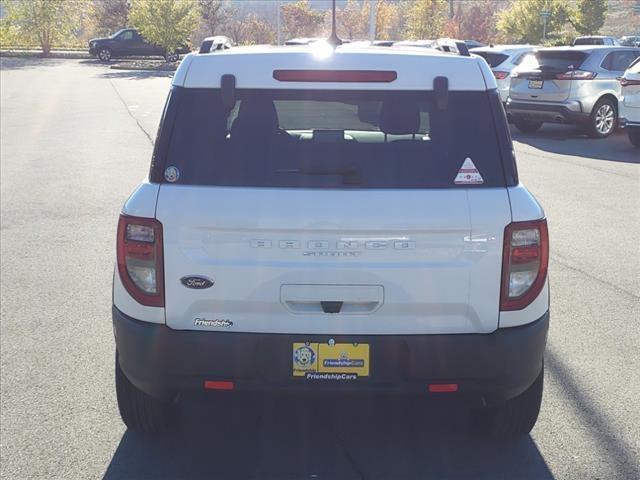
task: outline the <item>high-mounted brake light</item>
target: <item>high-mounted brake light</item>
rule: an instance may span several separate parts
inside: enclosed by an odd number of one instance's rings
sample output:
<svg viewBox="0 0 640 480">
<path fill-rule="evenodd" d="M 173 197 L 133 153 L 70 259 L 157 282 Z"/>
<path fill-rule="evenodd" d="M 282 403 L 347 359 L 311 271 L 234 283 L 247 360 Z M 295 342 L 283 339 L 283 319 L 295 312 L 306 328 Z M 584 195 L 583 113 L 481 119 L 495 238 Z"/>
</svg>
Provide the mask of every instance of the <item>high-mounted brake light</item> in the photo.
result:
<svg viewBox="0 0 640 480">
<path fill-rule="evenodd" d="M 499 80 L 502 80 L 508 77 L 509 76 L 509 72 L 501 71 L 493 71 L 494 77 Z"/>
<path fill-rule="evenodd" d="M 122 283 L 129 294 L 142 305 L 164 307 L 164 286 L 162 224 L 154 219 L 121 215 L 119 220 L 117 238 L 117 258 L 118 270 Z"/>
<path fill-rule="evenodd" d="M 505 228 L 503 256 L 500 310 L 505 311 L 520 310 L 529 305 L 540 293 L 545 283 L 548 269 L 549 249 L 548 229 L 546 219 L 536 220 L 536 221 L 512 223 Z"/>
<path fill-rule="evenodd" d="M 354 70 L 273 70 L 273 78 L 279 81 L 286 82 L 325 82 L 348 83 L 389 83 L 397 80 L 397 71 Z"/>
<path fill-rule="evenodd" d="M 556 79 L 563 80 L 589 80 L 594 79 L 597 75 L 597 73 L 588 71 L 576 70 L 571 70 L 564 73 L 558 74 L 556 75 Z"/>
<path fill-rule="evenodd" d="M 624 77 L 619 77 L 618 80 L 622 87 L 633 86 L 635 86 L 640 85 L 640 79 L 636 80 L 637 79 L 628 79 Z"/>
</svg>

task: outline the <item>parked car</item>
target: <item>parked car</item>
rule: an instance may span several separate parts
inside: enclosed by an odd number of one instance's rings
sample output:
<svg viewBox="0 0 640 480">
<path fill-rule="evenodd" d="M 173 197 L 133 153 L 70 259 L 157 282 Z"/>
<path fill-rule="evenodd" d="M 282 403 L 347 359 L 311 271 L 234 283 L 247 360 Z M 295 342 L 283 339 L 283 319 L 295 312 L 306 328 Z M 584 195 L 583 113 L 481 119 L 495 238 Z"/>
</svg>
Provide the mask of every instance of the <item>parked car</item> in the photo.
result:
<svg viewBox="0 0 640 480">
<path fill-rule="evenodd" d="M 616 38 L 611 36 L 580 36 L 582 37 L 577 37 L 572 41 L 572 46 L 585 45 L 595 45 L 616 46 L 620 46 L 620 44 Z"/>
<path fill-rule="evenodd" d="M 436 40 L 428 39 L 424 39 L 420 40 L 407 40 L 397 41 L 393 43 L 393 47 L 416 47 L 431 48 L 435 44 Z"/>
<path fill-rule="evenodd" d="M 527 434 L 537 421 L 543 390 L 543 356 L 549 323 L 548 236 L 544 210 L 519 181 L 509 131 L 492 72 L 481 58 L 425 49 L 337 46 L 320 57 L 314 44 L 298 47 L 246 47 L 186 56 L 173 77 L 171 90 L 161 120 L 149 175 L 123 206 L 117 232 L 117 263 L 113 287 L 113 320 L 116 348 L 116 392 L 122 418 L 130 429 L 152 432 L 169 427 L 177 402 L 198 391 L 230 396 L 236 391 L 386 392 L 414 392 L 426 398 L 472 402 L 474 421 L 485 433 L 506 439 Z M 365 120 L 360 111 L 378 112 L 376 119 Z M 217 410 L 222 415 L 235 415 L 234 410 Z"/>
<path fill-rule="evenodd" d="M 190 47 L 186 45 L 173 52 L 168 52 L 162 47 L 153 44 L 145 40 L 141 34 L 135 29 L 127 28 L 121 30 L 106 38 L 98 38 L 89 40 L 89 54 L 96 57 L 103 62 L 108 62 L 113 58 L 117 58 L 131 56 L 163 56 L 167 61 L 174 62 L 179 59 L 180 54 L 185 54 L 190 51 Z"/>
<path fill-rule="evenodd" d="M 640 148 L 640 56 L 631 64 L 629 68 L 620 79 L 622 90 L 622 96 L 620 100 L 620 124 L 626 128 L 629 139 L 633 145 Z"/>
<path fill-rule="evenodd" d="M 484 47 L 487 44 L 484 44 L 475 40 L 464 40 L 465 44 L 466 44 L 468 49 Z"/>
<path fill-rule="evenodd" d="M 619 39 L 619 44 L 623 46 L 640 47 L 640 36 L 624 36 Z"/>
<path fill-rule="evenodd" d="M 622 75 L 631 62 L 640 55 L 640 49 L 625 47 L 586 46 L 544 48 L 537 50 L 530 60 L 524 62 L 512 72 L 507 110 L 518 129 L 524 132 L 533 132 L 539 129 L 544 122 L 577 124 L 584 127 L 589 135 L 595 138 L 603 138 L 609 136 L 616 129 L 618 114 L 618 99 L 621 93 L 620 85 L 616 78 Z"/>
<path fill-rule="evenodd" d="M 528 45 L 496 45 L 471 49 L 471 53 L 483 57 L 489 65 L 496 79 L 501 99 L 505 104 L 508 98 L 511 78 L 510 77 L 511 71 L 520 64 L 526 56 L 531 54 L 537 47 Z"/>
</svg>

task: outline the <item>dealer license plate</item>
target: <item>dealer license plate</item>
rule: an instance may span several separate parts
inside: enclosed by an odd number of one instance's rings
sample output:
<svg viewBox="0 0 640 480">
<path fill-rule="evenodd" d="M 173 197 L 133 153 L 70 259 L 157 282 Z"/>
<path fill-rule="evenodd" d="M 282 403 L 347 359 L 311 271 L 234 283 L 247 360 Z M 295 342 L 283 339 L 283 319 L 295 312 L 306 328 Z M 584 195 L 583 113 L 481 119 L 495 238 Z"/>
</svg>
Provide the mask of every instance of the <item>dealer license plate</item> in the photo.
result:
<svg viewBox="0 0 640 480">
<path fill-rule="evenodd" d="M 369 344 L 330 343 L 297 342 L 293 344 L 292 371 L 294 377 L 302 377 L 312 380 L 354 380 L 360 377 L 368 377 L 370 373 L 369 368 Z"/>
</svg>

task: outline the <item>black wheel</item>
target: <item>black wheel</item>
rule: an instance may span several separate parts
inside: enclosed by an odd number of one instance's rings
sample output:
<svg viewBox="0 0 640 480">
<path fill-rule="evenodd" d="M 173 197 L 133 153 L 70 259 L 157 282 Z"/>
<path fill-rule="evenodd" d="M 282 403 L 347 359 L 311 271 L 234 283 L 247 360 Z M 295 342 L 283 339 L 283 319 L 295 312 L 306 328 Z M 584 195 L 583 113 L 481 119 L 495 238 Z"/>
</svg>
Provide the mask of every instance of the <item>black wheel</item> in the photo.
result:
<svg viewBox="0 0 640 480">
<path fill-rule="evenodd" d="M 116 389 L 118 405 L 122 420 L 129 429 L 143 433 L 150 434 L 154 434 L 161 433 L 168 430 L 174 423 L 176 415 L 177 409 L 176 405 L 156 399 L 136 388 L 127 378 L 120 367 L 117 354 L 116 352 L 115 373 Z"/>
<path fill-rule="evenodd" d="M 605 98 L 597 102 L 590 116 L 587 133 L 591 138 L 606 138 L 614 132 L 617 125 L 617 107 L 613 100 Z"/>
<path fill-rule="evenodd" d="M 110 49 L 106 47 L 101 47 L 98 52 L 97 56 L 100 61 L 103 62 L 108 62 L 110 61 L 112 57 L 112 53 Z"/>
<path fill-rule="evenodd" d="M 513 122 L 518 130 L 524 133 L 532 133 L 537 131 L 542 127 L 543 122 L 527 120 L 520 118 L 513 118 Z"/>
<path fill-rule="evenodd" d="M 636 148 L 640 148 L 640 127 L 627 127 L 627 134 L 630 141 Z"/>
<path fill-rule="evenodd" d="M 179 58 L 179 56 L 178 52 L 174 52 L 165 55 L 165 60 L 168 62 L 177 62 Z"/>
<path fill-rule="evenodd" d="M 535 425 L 540 411 L 543 389 L 544 367 L 533 384 L 523 393 L 499 406 L 474 411 L 471 420 L 473 428 L 478 433 L 492 437 L 499 440 L 511 440 L 528 434 Z"/>
</svg>

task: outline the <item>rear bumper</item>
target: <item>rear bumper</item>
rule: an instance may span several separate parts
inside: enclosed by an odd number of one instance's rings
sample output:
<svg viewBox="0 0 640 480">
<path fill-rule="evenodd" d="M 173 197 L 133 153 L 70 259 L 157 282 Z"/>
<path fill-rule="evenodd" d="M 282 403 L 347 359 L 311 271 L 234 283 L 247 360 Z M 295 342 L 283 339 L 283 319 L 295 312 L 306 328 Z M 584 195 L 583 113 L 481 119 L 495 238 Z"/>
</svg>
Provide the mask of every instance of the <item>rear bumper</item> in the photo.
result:
<svg viewBox="0 0 640 480">
<path fill-rule="evenodd" d="M 324 391 L 366 391 L 421 392 L 427 395 L 428 383 L 458 383 L 459 391 L 452 395 L 483 404 L 492 404 L 517 396 L 531 385 L 541 370 L 549 323 L 549 312 L 533 323 L 519 327 L 500 329 L 490 334 L 415 335 L 304 335 L 179 331 L 160 324 L 153 324 L 132 319 L 113 307 L 113 324 L 120 365 L 129 380 L 140 389 L 159 398 L 176 399 L 179 395 L 203 391 L 204 380 L 234 381 L 235 390 L 264 391 L 289 390 Z M 310 380 L 292 377 L 292 342 L 328 342 L 331 337 L 338 343 L 369 343 L 371 377 L 350 381 Z"/>
<path fill-rule="evenodd" d="M 585 123 L 589 121 L 590 114 L 583 112 L 580 103 L 576 101 L 563 103 L 555 105 L 553 104 L 526 102 L 520 102 L 509 99 L 506 104 L 506 108 L 509 115 L 513 118 L 520 118 L 537 121 L 553 123 L 569 123 L 574 124 Z"/>
<path fill-rule="evenodd" d="M 619 117 L 619 128 L 636 127 L 634 128 L 640 127 L 640 121 L 631 121 L 623 117 Z"/>
</svg>

